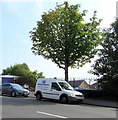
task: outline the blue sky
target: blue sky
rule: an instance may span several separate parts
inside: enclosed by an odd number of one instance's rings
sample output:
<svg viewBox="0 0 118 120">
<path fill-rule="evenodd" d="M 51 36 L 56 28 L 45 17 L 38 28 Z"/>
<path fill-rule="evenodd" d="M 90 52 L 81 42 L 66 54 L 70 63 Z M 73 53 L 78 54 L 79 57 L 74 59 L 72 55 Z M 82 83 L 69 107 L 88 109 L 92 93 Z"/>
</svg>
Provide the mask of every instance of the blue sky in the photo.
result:
<svg viewBox="0 0 118 120">
<path fill-rule="evenodd" d="M 45 60 L 43 57 L 34 55 L 31 50 L 32 44 L 31 40 L 29 36 L 30 36 L 29 32 L 36 26 L 36 21 L 40 20 L 43 13 L 43 12 L 47 12 L 50 9 L 54 9 L 55 5 L 56 7 L 56 2 L 58 2 L 58 4 L 62 4 L 65 0 L 1 0 L 0 5 L 0 14 L 2 19 L 0 19 L 0 27 L 1 25 L 0 32 L 0 49 L 1 53 L 0 60 L 0 74 L 2 71 L 2 69 L 4 69 L 11 66 L 11 65 L 18 64 L 27 63 L 32 71 L 37 70 L 39 71 L 37 72 L 43 72 L 43 74 L 47 77 L 53 77 L 64 78 L 64 71 L 63 69 L 59 69 L 56 64 L 53 63 L 49 60 Z M 84 10 L 88 10 L 88 14 L 87 15 L 86 20 L 88 20 L 88 18 L 92 16 L 94 10 L 98 10 L 97 11 L 98 18 L 103 19 L 103 21 L 101 25 L 102 28 L 107 27 L 113 22 L 115 17 L 116 17 L 116 1 L 118 0 L 69 0 L 67 1 L 71 4 L 81 4 L 81 6 L 80 11 Z M 90 67 L 92 63 L 90 65 L 90 63 L 79 69 L 69 69 L 69 77 L 72 78 L 79 78 L 94 77 L 94 76 L 87 73 L 87 71 L 91 69 Z"/>
</svg>

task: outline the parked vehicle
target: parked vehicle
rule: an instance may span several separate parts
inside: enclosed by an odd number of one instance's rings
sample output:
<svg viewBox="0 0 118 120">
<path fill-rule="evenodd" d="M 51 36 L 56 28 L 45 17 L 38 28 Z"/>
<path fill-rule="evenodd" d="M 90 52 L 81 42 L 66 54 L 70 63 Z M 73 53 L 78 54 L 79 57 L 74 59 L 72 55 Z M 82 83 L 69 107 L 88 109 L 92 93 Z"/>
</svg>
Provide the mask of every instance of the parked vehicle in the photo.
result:
<svg viewBox="0 0 118 120">
<path fill-rule="evenodd" d="M 76 89 L 74 90 L 81 92 L 84 96 L 85 97 L 96 97 L 94 98 L 99 97 L 103 97 L 105 95 L 105 91 L 101 90 L 87 89 L 82 89 L 77 87 L 73 89 Z"/>
<path fill-rule="evenodd" d="M 21 86 L 22 85 L 11 83 L 4 83 L 6 84 L 2 84 L 1 88 L 0 89 L 1 89 L 1 93 L 2 95 L 6 94 L 6 95 L 14 97 L 17 96 L 22 96 L 27 97 L 29 94 L 29 90 L 26 89 Z"/>
<path fill-rule="evenodd" d="M 0 95 L 2 95 L 2 86 L 0 84 Z"/>
<path fill-rule="evenodd" d="M 41 100 L 43 98 L 53 99 L 56 100 L 60 100 L 62 103 L 75 102 L 75 101 L 80 103 L 81 102 L 83 101 L 84 97 L 82 93 L 74 90 L 68 82 L 61 80 L 54 79 L 38 78 L 37 83 L 36 81 L 35 94 L 37 100 Z"/>
<path fill-rule="evenodd" d="M 29 89 L 29 85 L 28 84 L 24 84 L 24 86 L 22 86 L 26 89 Z"/>
</svg>

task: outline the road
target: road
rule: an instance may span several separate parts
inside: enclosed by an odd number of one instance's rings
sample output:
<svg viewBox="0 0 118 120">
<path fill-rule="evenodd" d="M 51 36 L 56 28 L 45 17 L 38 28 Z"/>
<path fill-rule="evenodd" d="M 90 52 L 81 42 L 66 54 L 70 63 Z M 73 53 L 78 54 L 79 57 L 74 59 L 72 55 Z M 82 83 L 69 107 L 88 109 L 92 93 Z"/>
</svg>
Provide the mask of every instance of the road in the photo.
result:
<svg viewBox="0 0 118 120">
<path fill-rule="evenodd" d="M 44 100 L 38 101 L 33 97 L 23 98 L 25 97 L 14 97 L 16 98 L 4 96 L 0 96 L 2 99 L 2 118 L 116 118 L 116 110 L 115 108 L 111 108 L 105 107 L 96 106 L 81 104 L 62 104 L 58 102 L 51 102 L 48 100 Z"/>
</svg>

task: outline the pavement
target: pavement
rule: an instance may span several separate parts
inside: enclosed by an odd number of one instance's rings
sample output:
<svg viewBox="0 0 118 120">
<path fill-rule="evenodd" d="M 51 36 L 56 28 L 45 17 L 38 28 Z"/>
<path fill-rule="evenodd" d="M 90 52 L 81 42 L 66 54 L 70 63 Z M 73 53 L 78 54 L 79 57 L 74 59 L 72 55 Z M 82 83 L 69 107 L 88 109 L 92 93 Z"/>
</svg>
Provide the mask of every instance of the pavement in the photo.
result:
<svg viewBox="0 0 118 120">
<path fill-rule="evenodd" d="M 118 108 L 118 101 L 105 100 L 95 99 L 89 98 L 85 98 L 82 103 L 83 104 L 93 105 L 96 106 L 109 107 L 114 108 Z M 30 92 L 29 98 L 30 97 L 35 97 L 34 94 L 34 92 Z"/>
<path fill-rule="evenodd" d="M 103 100 L 97 99 L 85 98 L 83 102 L 85 104 L 92 105 L 105 107 L 118 108 L 118 102 L 117 101 Z"/>
</svg>

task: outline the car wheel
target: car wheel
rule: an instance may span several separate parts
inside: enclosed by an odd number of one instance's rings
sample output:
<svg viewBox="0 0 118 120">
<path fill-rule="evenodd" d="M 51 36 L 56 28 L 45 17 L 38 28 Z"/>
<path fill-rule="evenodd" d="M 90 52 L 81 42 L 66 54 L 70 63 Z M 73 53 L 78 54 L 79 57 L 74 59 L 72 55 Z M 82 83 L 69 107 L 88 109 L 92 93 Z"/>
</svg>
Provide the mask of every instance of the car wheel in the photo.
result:
<svg viewBox="0 0 118 120">
<path fill-rule="evenodd" d="M 41 92 L 40 94 L 39 92 L 36 96 L 37 101 L 38 100 L 41 100 L 42 98 Z"/>
<path fill-rule="evenodd" d="M 16 92 L 14 91 L 12 91 L 11 96 L 14 97 L 16 96 Z"/>
<path fill-rule="evenodd" d="M 61 99 L 61 103 L 66 104 L 64 103 L 68 103 L 68 98 L 66 96 L 62 96 Z"/>
</svg>

